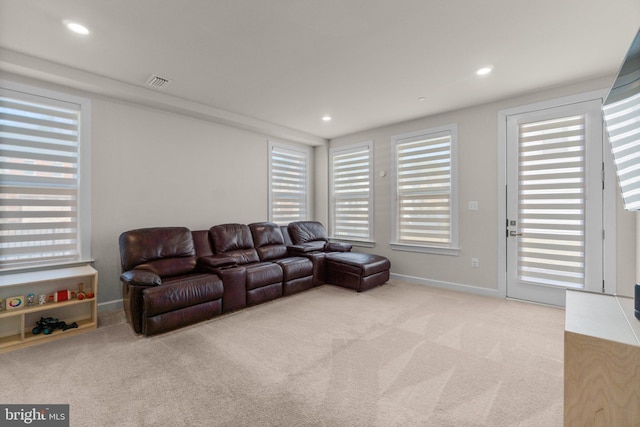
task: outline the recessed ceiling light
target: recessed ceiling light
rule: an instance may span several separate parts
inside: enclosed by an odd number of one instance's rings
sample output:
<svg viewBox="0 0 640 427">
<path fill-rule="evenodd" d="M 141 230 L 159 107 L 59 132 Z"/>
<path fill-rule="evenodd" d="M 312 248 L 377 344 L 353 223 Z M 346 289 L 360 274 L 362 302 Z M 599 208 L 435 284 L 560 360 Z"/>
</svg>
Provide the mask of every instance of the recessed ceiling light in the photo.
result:
<svg viewBox="0 0 640 427">
<path fill-rule="evenodd" d="M 83 35 L 87 35 L 91 32 L 90 31 L 87 27 L 77 22 L 68 20 L 64 20 L 63 23 L 69 30 L 75 33 Z"/>
<path fill-rule="evenodd" d="M 479 68 L 476 72 L 477 75 L 480 76 L 484 76 L 489 74 L 492 72 L 493 68 L 492 66 L 484 66 L 486 67 Z"/>
<path fill-rule="evenodd" d="M 427 99 L 424 97 L 418 97 L 417 100 L 421 102 L 423 102 Z"/>
<path fill-rule="evenodd" d="M 322 118 L 323 121 L 328 122 L 332 120 L 332 117 L 329 115 L 324 115 Z"/>
</svg>

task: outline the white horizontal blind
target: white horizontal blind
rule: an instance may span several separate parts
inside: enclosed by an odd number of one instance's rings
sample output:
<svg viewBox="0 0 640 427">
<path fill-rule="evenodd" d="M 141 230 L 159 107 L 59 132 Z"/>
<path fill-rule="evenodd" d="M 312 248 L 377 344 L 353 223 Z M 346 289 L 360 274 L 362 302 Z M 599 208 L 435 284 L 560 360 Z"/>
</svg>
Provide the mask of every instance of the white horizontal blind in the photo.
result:
<svg viewBox="0 0 640 427">
<path fill-rule="evenodd" d="M 518 247 L 518 280 L 537 284 L 576 288 L 583 288 L 585 276 L 585 115 L 579 115 L 551 120 L 528 123 L 519 125 L 519 196 L 518 211 L 521 236 Z"/>
<path fill-rule="evenodd" d="M 619 183 L 626 210 L 640 210 L 640 118 L 640 92 L 633 95 L 616 102 L 608 104 L 603 107 L 607 128 L 619 179 Z"/>
<path fill-rule="evenodd" d="M 270 169 L 270 183 L 271 221 L 281 225 L 285 225 L 293 221 L 307 220 L 308 210 L 308 152 L 297 150 L 271 144 Z"/>
<path fill-rule="evenodd" d="M 76 261 L 80 258 L 78 218 L 78 176 L 80 106 L 41 98 L 36 102 L 2 94 L 0 98 L 0 216 L 0 269 L 51 264 L 69 261 Z"/>
<path fill-rule="evenodd" d="M 397 198 L 397 222 L 396 241 L 400 243 L 447 247 L 452 245 L 452 134 L 447 131 L 399 141 L 396 146 Z"/>
<path fill-rule="evenodd" d="M 332 168 L 331 172 L 332 184 L 332 212 L 333 216 L 332 227 L 333 237 L 337 238 L 361 240 L 366 241 L 371 240 L 372 210 L 371 202 L 372 186 L 372 161 L 371 148 L 368 144 L 363 146 L 334 151 L 331 157 Z"/>
</svg>

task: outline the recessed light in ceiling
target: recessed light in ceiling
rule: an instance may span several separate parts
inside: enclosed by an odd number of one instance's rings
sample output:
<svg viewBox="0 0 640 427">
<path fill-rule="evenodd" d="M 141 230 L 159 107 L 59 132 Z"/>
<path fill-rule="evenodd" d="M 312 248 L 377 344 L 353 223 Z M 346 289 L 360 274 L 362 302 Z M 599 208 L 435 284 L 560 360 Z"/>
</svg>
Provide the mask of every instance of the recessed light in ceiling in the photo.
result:
<svg viewBox="0 0 640 427">
<path fill-rule="evenodd" d="M 493 66 L 484 66 L 486 67 L 479 68 L 476 72 L 477 75 L 480 76 L 485 76 L 491 73 L 493 69 Z"/>
<path fill-rule="evenodd" d="M 322 119 L 324 122 L 328 122 L 332 120 L 332 117 L 329 115 L 324 115 L 322 118 Z"/>
<path fill-rule="evenodd" d="M 424 97 L 418 97 L 417 100 L 421 102 L 423 102 L 427 99 Z"/>
<path fill-rule="evenodd" d="M 83 35 L 87 35 L 90 34 L 90 30 L 85 26 L 77 22 L 69 20 L 64 20 L 63 23 L 69 30 L 75 33 Z"/>
</svg>

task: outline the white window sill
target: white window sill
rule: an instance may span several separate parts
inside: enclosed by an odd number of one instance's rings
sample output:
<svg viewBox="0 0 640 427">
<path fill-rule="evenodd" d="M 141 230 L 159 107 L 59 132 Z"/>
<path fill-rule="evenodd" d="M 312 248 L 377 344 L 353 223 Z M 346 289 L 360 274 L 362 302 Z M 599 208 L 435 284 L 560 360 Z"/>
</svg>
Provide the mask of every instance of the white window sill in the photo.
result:
<svg viewBox="0 0 640 427">
<path fill-rule="evenodd" d="M 460 249 L 456 247 L 445 247 L 427 246 L 413 245 L 401 243 L 390 243 L 392 250 L 404 251 L 424 253 L 439 254 L 444 255 L 455 256 L 459 256 Z"/>
<path fill-rule="evenodd" d="M 0 275 L 19 273 L 26 272 L 33 272 L 47 270 L 53 270 L 70 267 L 74 267 L 79 266 L 88 265 L 96 261 L 93 259 L 89 259 L 87 260 L 70 261 L 66 262 L 49 264 L 44 265 L 30 266 L 14 267 L 6 269 L 0 269 Z"/>
</svg>

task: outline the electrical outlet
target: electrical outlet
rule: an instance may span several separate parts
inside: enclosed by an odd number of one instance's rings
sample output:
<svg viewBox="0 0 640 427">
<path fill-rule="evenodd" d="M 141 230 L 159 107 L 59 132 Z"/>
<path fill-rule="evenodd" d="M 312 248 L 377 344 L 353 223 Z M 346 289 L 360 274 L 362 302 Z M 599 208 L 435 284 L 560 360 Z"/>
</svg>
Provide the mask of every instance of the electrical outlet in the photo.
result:
<svg viewBox="0 0 640 427">
<path fill-rule="evenodd" d="M 477 258 L 472 258 L 471 260 L 471 264 L 472 268 L 479 268 L 479 259 Z"/>
</svg>

